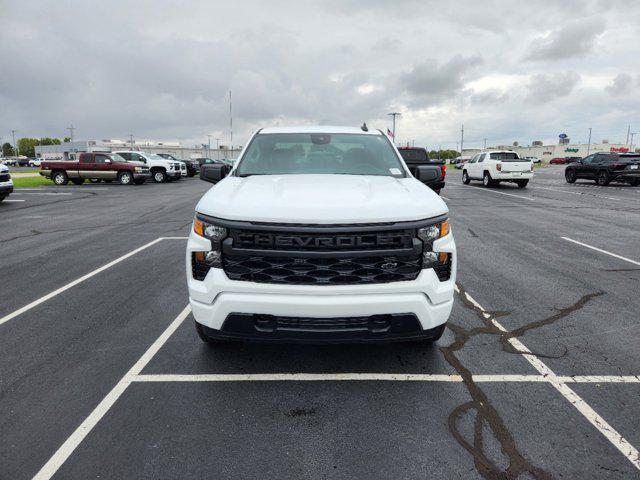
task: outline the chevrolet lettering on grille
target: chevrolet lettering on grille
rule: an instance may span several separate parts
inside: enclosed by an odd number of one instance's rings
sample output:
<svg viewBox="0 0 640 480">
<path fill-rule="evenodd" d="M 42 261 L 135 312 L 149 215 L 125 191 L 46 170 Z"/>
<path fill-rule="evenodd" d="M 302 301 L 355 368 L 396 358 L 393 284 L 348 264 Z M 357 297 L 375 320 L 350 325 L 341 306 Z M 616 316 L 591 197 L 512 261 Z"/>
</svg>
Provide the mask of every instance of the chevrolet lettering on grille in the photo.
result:
<svg viewBox="0 0 640 480">
<path fill-rule="evenodd" d="M 259 233 L 242 233 L 237 235 L 235 239 L 237 248 L 280 249 L 312 250 L 345 249 L 371 249 L 410 248 L 412 244 L 412 235 L 403 232 L 397 233 L 326 235 L 277 234 Z"/>
</svg>

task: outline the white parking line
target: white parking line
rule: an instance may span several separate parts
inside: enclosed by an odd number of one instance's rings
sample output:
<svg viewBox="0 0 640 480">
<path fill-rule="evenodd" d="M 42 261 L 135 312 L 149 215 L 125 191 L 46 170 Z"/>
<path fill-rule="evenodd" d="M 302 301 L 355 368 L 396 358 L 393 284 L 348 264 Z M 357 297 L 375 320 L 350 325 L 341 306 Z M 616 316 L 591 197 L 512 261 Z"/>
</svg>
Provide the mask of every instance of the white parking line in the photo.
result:
<svg viewBox="0 0 640 480">
<path fill-rule="evenodd" d="M 537 186 L 533 186 L 529 188 L 547 190 L 570 194 L 586 196 L 590 196 L 607 199 L 616 201 L 623 200 L 623 199 L 615 197 L 610 197 L 598 194 L 582 192 L 572 192 L 555 188 Z"/>
<path fill-rule="evenodd" d="M 168 339 L 181 324 L 192 310 L 188 304 L 160 336 L 155 341 L 98 405 L 53 455 L 32 479 L 37 480 L 50 479 L 58 470 L 88 434 L 114 404 L 131 383 L 131 378 L 139 374 Z"/>
<path fill-rule="evenodd" d="M 632 445 L 619 433 L 610 425 L 577 394 L 569 387 L 562 377 L 557 376 L 550 368 L 535 355 L 517 338 L 512 337 L 507 340 L 540 374 L 548 378 L 548 382 L 556 388 L 587 420 L 640 471 L 640 454 L 636 448 Z M 483 312 L 484 317 L 500 330 L 506 333 L 506 329 L 474 299 L 468 293 L 464 293 L 467 299 Z M 456 285 L 456 290 L 459 294 L 460 291 Z"/>
<path fill-rule="evenodd" d="M 608 251 L 589 245 L 567 237 L 561 237 L 562 239 L 582 246 L 593 250 L 622 260 L 632 264 L 640 266 L 640 262 L 636 261 L 630 259 Z"/>
<path fill-rule="evenodd" d="M 3 203 L 7 203 L 24 202 L 27 200 L 21 199 L 12 199 L 6 200 L 6 199 L 1 202 Z"/>
<path fill-rule="evenodd" d="M 19 309 L 1 318 L 0 319 L 0 325 L 1 325 L 29 310 L 75 286 L 125 260 L 130 257 L 148 248 L 165 239 L 184 239 L 188 237 L 160 237 L 92 271 L 43 296 Z"/>
<path fill-rule="evenodd" d="M 18 192 L 14 191 L 12 195 L 52 195 L 50 196 L 59 195 L 73 195 L 73 193 L 67 192 Z"/>
<path fill-rule="evenodd" d="M 452 186 L 460 188 L 465 188 L 470 187 L 475 189 L 479 191 L 498 194 L 514 197 L 531 201 L 535 201 L 535 199 L 530 197 L 527 197 L 519 195 L 503 192 L 498 191 L 483 187 L 475 186 L 471 185 L 464 187 L 462 187 L 458 185 L 452 185 Z"/>
<path fill-rule="evenodd" d="M 271 374 L 143 374 L 129 378 L 133 382 L 229 382 L 262 381 L 266 382 L 279 381 L 381 381 L 404 382 L 452 382 L 459 383 L 463 381 L 460 375 L 433 374 L 375 373 L 275 373 Z M 636 376 L 565 376 L 556 378 L 566 383 L 640 383 L 640 377 Z M 549 376 L 541 375 L 480 375 L 472 375 L 474 382 L 522 382 L 527 383 L 550 382 Z"/>
</svg>

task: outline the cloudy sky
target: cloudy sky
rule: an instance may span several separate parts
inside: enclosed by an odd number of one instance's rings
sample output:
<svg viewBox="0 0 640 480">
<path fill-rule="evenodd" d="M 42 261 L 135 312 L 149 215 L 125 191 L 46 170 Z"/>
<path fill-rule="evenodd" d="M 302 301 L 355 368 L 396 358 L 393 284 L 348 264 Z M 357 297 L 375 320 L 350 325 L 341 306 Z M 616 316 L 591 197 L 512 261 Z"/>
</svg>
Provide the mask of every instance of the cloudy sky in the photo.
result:
<svg viewBox="0 0 640 480">
<path fill-rule="evenodd" d="M 100 2 L 0 0 L 0 136 L 5 142 L 14 128 L 20 136 L 64 136 L 70 123 L 76 126 L 76 139 L 124 138 L 178 140 L 187 145 L 206 142 L 208 133 L 228 144 L 228 91 L 233 91 L 234 143 L 244 143 L 252 130 L 266 125 L 315 124 L 360 125 L 365 119 L 370 126 L 384 129 L 390 126 L 389 111 L 403 112 L 397 126 L 398 140 L 434 147 L 455 147 L 464 122 L 466 146 L 518 141 L 525 145 L 536 139 L 554 141 L 564 131 L 574 140 L 586 141 L 590 126 L 595 140 L 625 141 L 627 124 L 640 133 L 640 2 L 605 0 L 450 1 L 410 0 L 129 1 L 109 0 Z"/>
</svg>

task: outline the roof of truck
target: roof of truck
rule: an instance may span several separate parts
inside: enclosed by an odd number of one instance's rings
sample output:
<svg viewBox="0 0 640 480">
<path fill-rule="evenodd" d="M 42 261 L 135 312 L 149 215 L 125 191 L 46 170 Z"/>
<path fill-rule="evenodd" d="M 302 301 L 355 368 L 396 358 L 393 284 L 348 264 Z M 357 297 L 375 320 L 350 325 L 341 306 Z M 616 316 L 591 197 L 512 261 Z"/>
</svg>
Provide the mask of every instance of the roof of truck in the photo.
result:
<svg viewBox="0 0 640 480">
<path fill-rule="evenodd" d="M 279 126 L 277 127 L 267 127 L 260 130 L 259 134 L 272 134 L 295 133 L 318 133 L 341 134 L 357 134 L 382 135 L 381 131 L 371 128 L 365 132 L 360 127 L 338 126 Z"/>
</svg>

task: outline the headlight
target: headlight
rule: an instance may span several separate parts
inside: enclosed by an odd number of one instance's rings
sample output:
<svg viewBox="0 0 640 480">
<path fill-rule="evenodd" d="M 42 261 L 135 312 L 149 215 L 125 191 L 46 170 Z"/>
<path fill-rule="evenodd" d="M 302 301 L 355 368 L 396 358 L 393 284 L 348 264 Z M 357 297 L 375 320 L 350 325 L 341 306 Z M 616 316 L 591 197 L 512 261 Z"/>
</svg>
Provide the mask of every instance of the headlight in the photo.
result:
<svg viewBox="0 0 640 480">
<path fill-rule="evenodd" d="M 226 228 L 203 221 L 196 216 L 193 223 L 193 229 L 196 234 L 211 241 L 211 250 L 204 252 L 196 252 L 195 258 L 200 261 L 203 261 L 209 267 L 221 267 L 221 247 L 222 241 L 226 238 L 228 233 Z"/>
<path fill-rule="evenodd" d="M 142 171 L 142 167 L 135 167 L 134 170 L 135 173 L 141 173 Z"/>
<path fill-rule="evenodd" d="M 448 260 L 448 254 L 441 252 L 437 252 L 433 251 L 433 242 L 438 239 L 442 238 L 450 233 L 450 227 L 448 219 L 441 222 L 418 229 L 417 234 L 418 238 L 423 241 L 423 257 L 422 268 L 434 268 L 440 264 L 445 264 Z"/>
</svg>

